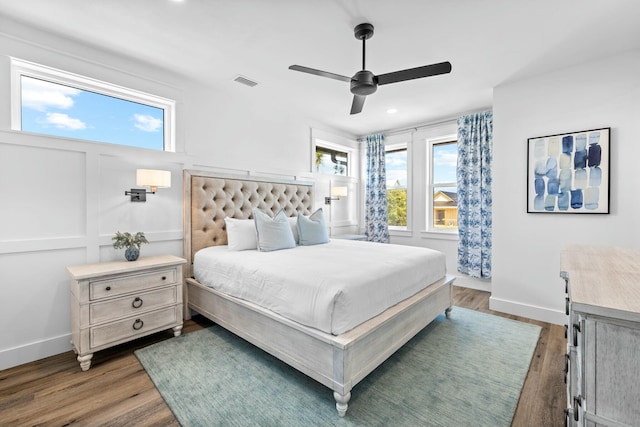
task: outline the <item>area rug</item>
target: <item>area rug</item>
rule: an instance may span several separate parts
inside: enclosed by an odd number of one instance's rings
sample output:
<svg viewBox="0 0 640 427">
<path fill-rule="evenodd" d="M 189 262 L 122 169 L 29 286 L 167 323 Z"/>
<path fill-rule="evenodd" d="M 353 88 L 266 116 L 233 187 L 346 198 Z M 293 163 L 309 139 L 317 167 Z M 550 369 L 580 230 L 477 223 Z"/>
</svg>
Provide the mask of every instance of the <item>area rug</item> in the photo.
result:
<svg viewBox="0 0 640 427">
<path fill-rule="evenodd" d="M 456 307 L 448 320 L 442 314 L 354 388 L 345 418 L 340 418 L 336 411 L 332 391 L 240 338 L 217 326 L 163 341 L 135 352 L 137 356 L 166 402 L 182 426 L 428 426 L 510 426 L 540 332 L 539 326 Z"/>
</svg>

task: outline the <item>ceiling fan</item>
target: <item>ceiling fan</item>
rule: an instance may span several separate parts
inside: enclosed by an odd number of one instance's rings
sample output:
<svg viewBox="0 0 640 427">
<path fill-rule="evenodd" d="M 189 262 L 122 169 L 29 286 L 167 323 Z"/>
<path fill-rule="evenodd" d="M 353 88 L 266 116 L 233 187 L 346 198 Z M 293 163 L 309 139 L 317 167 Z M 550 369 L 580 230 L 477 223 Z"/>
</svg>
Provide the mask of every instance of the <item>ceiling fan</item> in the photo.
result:
<svg viewBox="0 0 640 427">
<path fill-rule="evenodd" d="M 452 68 L 450 62 L 444 62 L 388 73 L 375 76 L 371 71 L 367 70 L 365 64 L 366 52 L 365 41 L 373 36 L 374 28 L 372 24 L 366 23 L 358 24 L 354 29 L 355 38 L 362 41 L 362 70 L 357 72 L 353 77 L 349 77 L 333 73 L 298 65 L 291 65 L 289 69 L 334 79 L 350 83 L 350 90 L 354 95 L 350 114 L 356 114 L 361 112 L 363 107 L 366 96 L 374 93 L 377 89 L 378 85 L 382 85 L 420 78 L 450 73 Z"/>
</svg>

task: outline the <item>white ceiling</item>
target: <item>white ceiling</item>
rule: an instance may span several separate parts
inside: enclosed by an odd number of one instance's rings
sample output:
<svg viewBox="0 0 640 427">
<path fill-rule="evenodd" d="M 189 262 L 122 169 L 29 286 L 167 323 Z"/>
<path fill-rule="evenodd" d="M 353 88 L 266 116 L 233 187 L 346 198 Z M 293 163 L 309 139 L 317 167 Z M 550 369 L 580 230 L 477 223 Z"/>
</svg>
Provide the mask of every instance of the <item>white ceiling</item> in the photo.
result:
<svg viewBox="0 0 640 427">
<path fill-rule="evenodd" d="M 0 0 L 0 13 L 11 19 L 15 19 L 169 69 L 225 91 L 241 91 L 259 105 L 276 105 L 304 114 L 325 125 L 355 135 L 435 122 L 492 106 L 492 91 L 495 86 L 640 47 L 640 1 L 632 0 L 186 0 L 179 2 L 172 0 Z M 375 34 L 367 43 L 367 66 L 375 75 L 448 60 L 454 67 L 450 74 L 382 86 L 366 99 L 362 114 L 350 116 L 351 96 L 347 83 L 289 70 L 288 65 L 297 64 L 349 76 L 361 68 L 361 42 L 354 38 L 353 26 L 367 21 L 375 26 Z M 260 83 L 254 88 L 240 87 L 232 78 L 240 74 Z M 392 107 L 399 111 L 392 115 L 385 112 Z"/>
</svg>

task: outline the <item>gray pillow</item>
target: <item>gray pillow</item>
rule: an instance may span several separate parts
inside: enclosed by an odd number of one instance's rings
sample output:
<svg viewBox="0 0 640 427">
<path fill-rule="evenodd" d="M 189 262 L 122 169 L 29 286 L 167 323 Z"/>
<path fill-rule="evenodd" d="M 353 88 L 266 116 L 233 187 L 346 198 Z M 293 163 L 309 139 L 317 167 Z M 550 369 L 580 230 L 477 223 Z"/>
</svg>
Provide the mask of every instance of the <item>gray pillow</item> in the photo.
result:
<svg viewBox="0 0 640 427">
<path fill-rule="evenodd" d="M 278 212 L 273 219 L 260 210 L 254 208 L 253 213 L 255 221 L 257 236 L 257 246 L 260 251 L 272 251 L 297 247 L 293 234 L 290 223 L 283 209 Z"/>
<path fill-rule="evenodd" d="M 322 209 L 320 208 L 308 217 L 307 217 L 298 212 L 298 217 L 297 226 L 300 245 L 312 245 L 328 243 L 330 239 L 329 238 Z"/>
</svg>

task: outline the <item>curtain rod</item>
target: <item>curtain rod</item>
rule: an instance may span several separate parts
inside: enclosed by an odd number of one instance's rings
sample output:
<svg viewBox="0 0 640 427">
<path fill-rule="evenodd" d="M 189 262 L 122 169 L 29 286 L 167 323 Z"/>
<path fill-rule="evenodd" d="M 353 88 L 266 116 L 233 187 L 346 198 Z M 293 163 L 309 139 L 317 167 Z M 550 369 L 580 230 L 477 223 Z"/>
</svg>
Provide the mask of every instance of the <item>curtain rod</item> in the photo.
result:
<svg viewBox="0 0 640 427">
<path fill-rule="evenodd" d="M 492 107 L 487 107 L 477 110 L 475 110 L 459 114 L 455 116 L 440 120 L 440 121 L 404 128 L 396 129 L 392 129 L 374 132 L 375 133 L 381 133 L 387 136 L 392 136 L 403 133 L 411 131 L 419 131 L 427 128 L 450 123 L 454 122 L 461 116 L 477 113 L 483 112 L 492 109 Z M 358 138 L 356 141 L 361 142 L 366 140 L 366 135 Z"/>
</svg>

